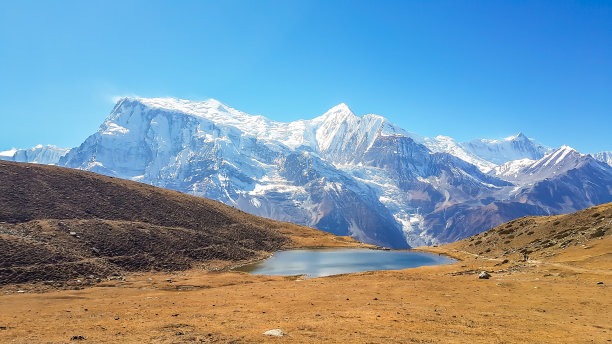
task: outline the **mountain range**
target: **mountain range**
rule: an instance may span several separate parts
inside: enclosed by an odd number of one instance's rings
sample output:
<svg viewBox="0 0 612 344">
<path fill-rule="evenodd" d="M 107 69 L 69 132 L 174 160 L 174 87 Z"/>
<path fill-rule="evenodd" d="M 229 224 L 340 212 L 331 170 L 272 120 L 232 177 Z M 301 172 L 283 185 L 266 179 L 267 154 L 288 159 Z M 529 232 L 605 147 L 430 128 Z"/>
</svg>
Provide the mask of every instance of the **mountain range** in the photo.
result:
<svg viewBox="0 0 612 344">
<path fill-rule="evenodd" d="M 569 147 L 549 148 L 520 133 L 502 140 L 481 139 L 462 143 L 444 135 L 429 139 L 407 131 L 380 116 L 371 114 L 357 116 L 343 103 L 316 118 L 285 123 L 247 114 L 215 100 L 193 101 L 170 98 L 122 98 L 98 130 L 77 147 L 68 149 L 40 145 L 32 149 L 0 152 L 0 159 L 65 166 L 132 180 L 217 200 L 253 214 L 313 227 L 339 235 L 349 235 L 363 242 L 396 248 L 456 241 L 522 216 L 561 214 L 612 201 L 612 162 L 610 151 L 593 155 L 582 154 Z"/>
</svg>

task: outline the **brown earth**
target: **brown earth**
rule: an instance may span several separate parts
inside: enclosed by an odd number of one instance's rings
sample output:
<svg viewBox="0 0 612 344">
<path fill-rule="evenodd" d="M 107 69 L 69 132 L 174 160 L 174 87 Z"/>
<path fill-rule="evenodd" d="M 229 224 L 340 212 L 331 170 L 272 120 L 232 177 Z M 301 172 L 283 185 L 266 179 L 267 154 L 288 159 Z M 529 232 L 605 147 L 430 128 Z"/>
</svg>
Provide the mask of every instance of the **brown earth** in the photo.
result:
<svg viewBox="0 0 612 344">
<path fill-rule="evenodd" d="M 454 264 L 403 270 L 358 273 L 303 280 L 295 277 L 259 276 L 236 272 L 206 271 L 196 268 L 172 272 L 127 272 L 120 278 L 111 277 L 84 289 L 39 292 L 41 283 L 9 284 L 0 290 L 0 343 L 65 343 L 81 341 L 87 343 L 249 343 L 267 342 L 401 343 L 612 343 L 612 296 L 609 287 L 612 283 L 612 239 L 611 234 L 612 204 L 606 204 L 573 214 L 553 217 L 532 217 L 515 220 L 474 237 L 446 246 L 418 248 L 422 250 L 453 256 L 461 260 Z M 299 237 L 302 227 L 280 227 L 278 232 L 291 238 L 288 247 L 354 245 L 349 241 L 312 231 Z M 276 328 L 284 330 L 288 335 L 281 338 L 264 336 L 263 331 Z M 477 279 L 480 271 L 489 271 L 491 279 Z M 27 222 L 10 225 L 26 226 Z M 205 263 L 213 267 L 215 261 Z"/>
</svg>

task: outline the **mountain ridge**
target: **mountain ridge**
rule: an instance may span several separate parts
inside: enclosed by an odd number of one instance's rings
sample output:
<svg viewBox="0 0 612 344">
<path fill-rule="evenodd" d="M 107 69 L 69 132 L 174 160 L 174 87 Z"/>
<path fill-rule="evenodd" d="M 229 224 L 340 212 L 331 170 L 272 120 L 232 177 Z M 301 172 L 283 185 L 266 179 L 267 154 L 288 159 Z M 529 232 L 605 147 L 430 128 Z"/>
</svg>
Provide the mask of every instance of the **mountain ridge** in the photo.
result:
<svg viewBox="0 0 612 344">
<path fill-rule="evenodd" d="M 573 169 L 582 168 L 579 173 L 605 192 L 586 194 L 568 183 L 579 183 L 577 177 L 556 179 L 546 182 L 565 186 L 563 197 L 581 199 L 580 206 L 594 205 L 591 200 L 612 200 L 612 191 L 608 192 L 605 186 L 612 183 L 612 167 L 591 163 L 578 166 L 583 156 L 568 153 L 572 159 L 565 168 L 550 163 L 535 175 L 525 168 L 556 152 L 519 133 L 504 140 L 484 140 L 459 143 L 448 137 L 424 138 L 398 127 L 383 117 L 372 114 L 357 116 L 343 103 L 312 119 L 285 123 L 247 114 L 212 99 L 199 102 L 169 98 L 122 98 L 98 130 L 80 145 L 61 157 L 57 164 L 143 182 L 217 200 L 261 216 L 320 228 L 338 235 L 350 235 L 367 243 L 398 248 L 439 243 L 462 238 L 520 216 L 552 214 L 556 212 L 578 210 L 570 205 L 543 199 L 544 194 L 536 191 L 543 186 L 542 182 L 560 174 L 565 176 Z M 469 215 L 473 227 L 467 228 L 460 219 Z M 492 154 L 505 164 L 490 162 Z M 504 161 L 515 157 L 521 158 L 522 162 Z M 557 166 L 557 173 L 547 166 Z"/>
</svg>

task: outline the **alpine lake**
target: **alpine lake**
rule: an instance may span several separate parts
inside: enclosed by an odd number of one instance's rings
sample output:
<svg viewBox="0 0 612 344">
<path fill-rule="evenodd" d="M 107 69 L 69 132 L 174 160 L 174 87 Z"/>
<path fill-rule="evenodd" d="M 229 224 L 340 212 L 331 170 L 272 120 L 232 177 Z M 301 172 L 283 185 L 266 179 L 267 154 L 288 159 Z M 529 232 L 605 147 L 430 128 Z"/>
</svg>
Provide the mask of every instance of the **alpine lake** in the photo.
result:
<svg viewBox="0 0 612 344">
<path fill-rule="evenodd" d="M 381 270 L 398 270 L 423 266 L 449 264 L 456 261 L 447 257 L 434 254 L 420 252 L 397 250 L 381 250 L 356 248 L 323 248 L 321 249 L 301 249 L 276 252 L 273 256 L 265 260 L 235 268 L 234 270 L 262 275 L 305 275 L 305 278 L 310 278 L 357 272 Z"/>
</svg>

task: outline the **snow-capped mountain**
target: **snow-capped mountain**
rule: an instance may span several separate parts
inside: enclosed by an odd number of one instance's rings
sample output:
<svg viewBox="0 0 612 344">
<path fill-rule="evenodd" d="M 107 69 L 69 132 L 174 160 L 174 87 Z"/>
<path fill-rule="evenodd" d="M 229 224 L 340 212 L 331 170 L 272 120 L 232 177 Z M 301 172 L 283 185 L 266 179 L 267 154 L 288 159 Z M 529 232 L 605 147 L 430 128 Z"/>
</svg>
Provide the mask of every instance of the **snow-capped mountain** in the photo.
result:
<svg viewBox="0 0 612 344">
<path fill-rule="evenodd" d="M 582 154 L 567 146 L 563 146 L 535 162 L 521 169 L 514 183 L 521 186 L 520 191 L 512 195 L 514 200 L 523 203 L 530 203 L 538 206 L 550 213 L 564 213 L 588 207 L 592 204 L 598 204 L 609 202 L 612 191 L 612 180 L 610 176 L 610 166 L 593 158 L 587 154 Z"/>
<path fill-rule="evenodd" d="M 323 158 L 323 155 L 347 160 L 347 151 L 355 141 L 355 137 L 366 142 L 373 137 L 399 130 L 380 118 L 358 118 L 344 105 L 337 106 L 322 116 L 309 121 L 286 123 L 272 121 L 260 116 L 251 116 L 215 101 L 193 102 L 170 99 L 123 99 L 116 107 L 97 132 L 63 158 L 61 164 L 66 166 L 144 182 L 218 200 L 258 215 L 313 226 L 341 235 L 351 235 L 362 240 L 388 246 L 405 247 L 406 241 L 399 226 L 371 188 L 359 182 Z M 326 132 L 337 125 L 341 128 L 334 132 L 336 139 L 328 142 Z M 362 131 L 354 131 L 352 126 L 361 126 Z"/>
<path fill-rule="evenodd" d="M 574 169 L 584 164 L 588 161 L 592 160 L 591 156 L 581 154 L 569 146 L 563 146 L 558 149 L 536 161 L 524 166 L 512 177 L 508 177 L 516 180 L 522 184 L 551 178 L 566 173 L 569 169 Z M 523 159 L 519 162 L 524 162 L 528 159 Z"/>
<path fill-rule="evenodd" d="M 604 200 L 612 201 L 612 191 L 604 186 L 612 184 L 612 167 L 595 161 L 584 163 L 585 156 L 565 147 L 554 152 L 521 134 L 503 141 L 484 140 L 459 143 L 448 137 L 424 138 L 398 127 L 381 116 L 370 115 L 357 116 L 343 103 L 316 118 L 285 123 L 247 114 L 212 99 L 200 102 L 167 98 L 125 98 L 120 100 L 96 133 L 87 138 L 80 146 L 72 149 L 59 160 L 59 165 L 130 179 L 218 200 L 254 214 L 316 227 L 340 235 L 350 235 L 365 242 L 398 248 L 456 240 L 490 228 L 502 222 L 525 215 L 556 213 L 572 208 L 566 201 L 561 208 L 539 193 L 543 181 L 567 185 L 567 180 L 562 178 L 579 170 L 582 177 L 604 192 L 586 194 L 578 187 L 570 189 L 563 197 L 581 199 L 574 207 Z"/>
<path fill-rule="evenodd" d="M 482 157 L 477 155 L 465 148 L 463 144 L 456 142 L 453 138 L 446 136 L 440 135 L 433 138 L 425 138 L 424 143 L 432 152 L 443 152 L 451 154 L 478 167 L 483 172 L 487 173 L 497 166 L 494 162 L 489 161 Z M 515 152 L 516 156 L 519 153 Z"/>
<path fill-rule="evenodd" d="M 60 148 L 50 145 L 38 145 L 30 149 L 16 149 L 14 148 L 10 150 L 0 152 L 0 160 L 7 160 L 19 162 L 27 162 L 53 165 L 58 163 L 61 157 L 62 157 L 68 153 L 69 149 Z"/>
<path fill-rule="evenodd" d="M 611 166 L 612 166 L 612 151 L 604 151 L 590 155 L 597 160 L 605 163 Z"/>
<path fill-rule="evenodd" d="M 612 201 L 612 170 L 609 166 L 594 159 L 590 155 L 582 154 L 567 146 L 563 146 L 538 160 L 524 159 L 507 162 L 494 168 L 488 174 L 513 183 L 512 188 L 506 188 L 494 198 L 488 199 L 491 203 L 480 206 L 463 203 L 454 205 L 444 210 L 446 214 L 434 211 L 426 216 L 426 221 L 437 239 L 446 242 L 457 240 L 473 234 L 473 228 L 489 228 L 519 217 L 531 215 L 546 215 L 567 213 L 594 205 Z M 438 221 L 441 216 L 445 221 Z"/>
<path fill-rule="evenodd" d="M 536 160 L 551 152 L 551 148 L 544 146 L 527 137 L 521 131 L 516 135 L 500 140 L 477 139 L 463 143 L 460 146 L 468 152 L 485 160 L 493 163 L 497 165 L 505 163 L 513 160 L 528 159 Z"/>
</svg>

